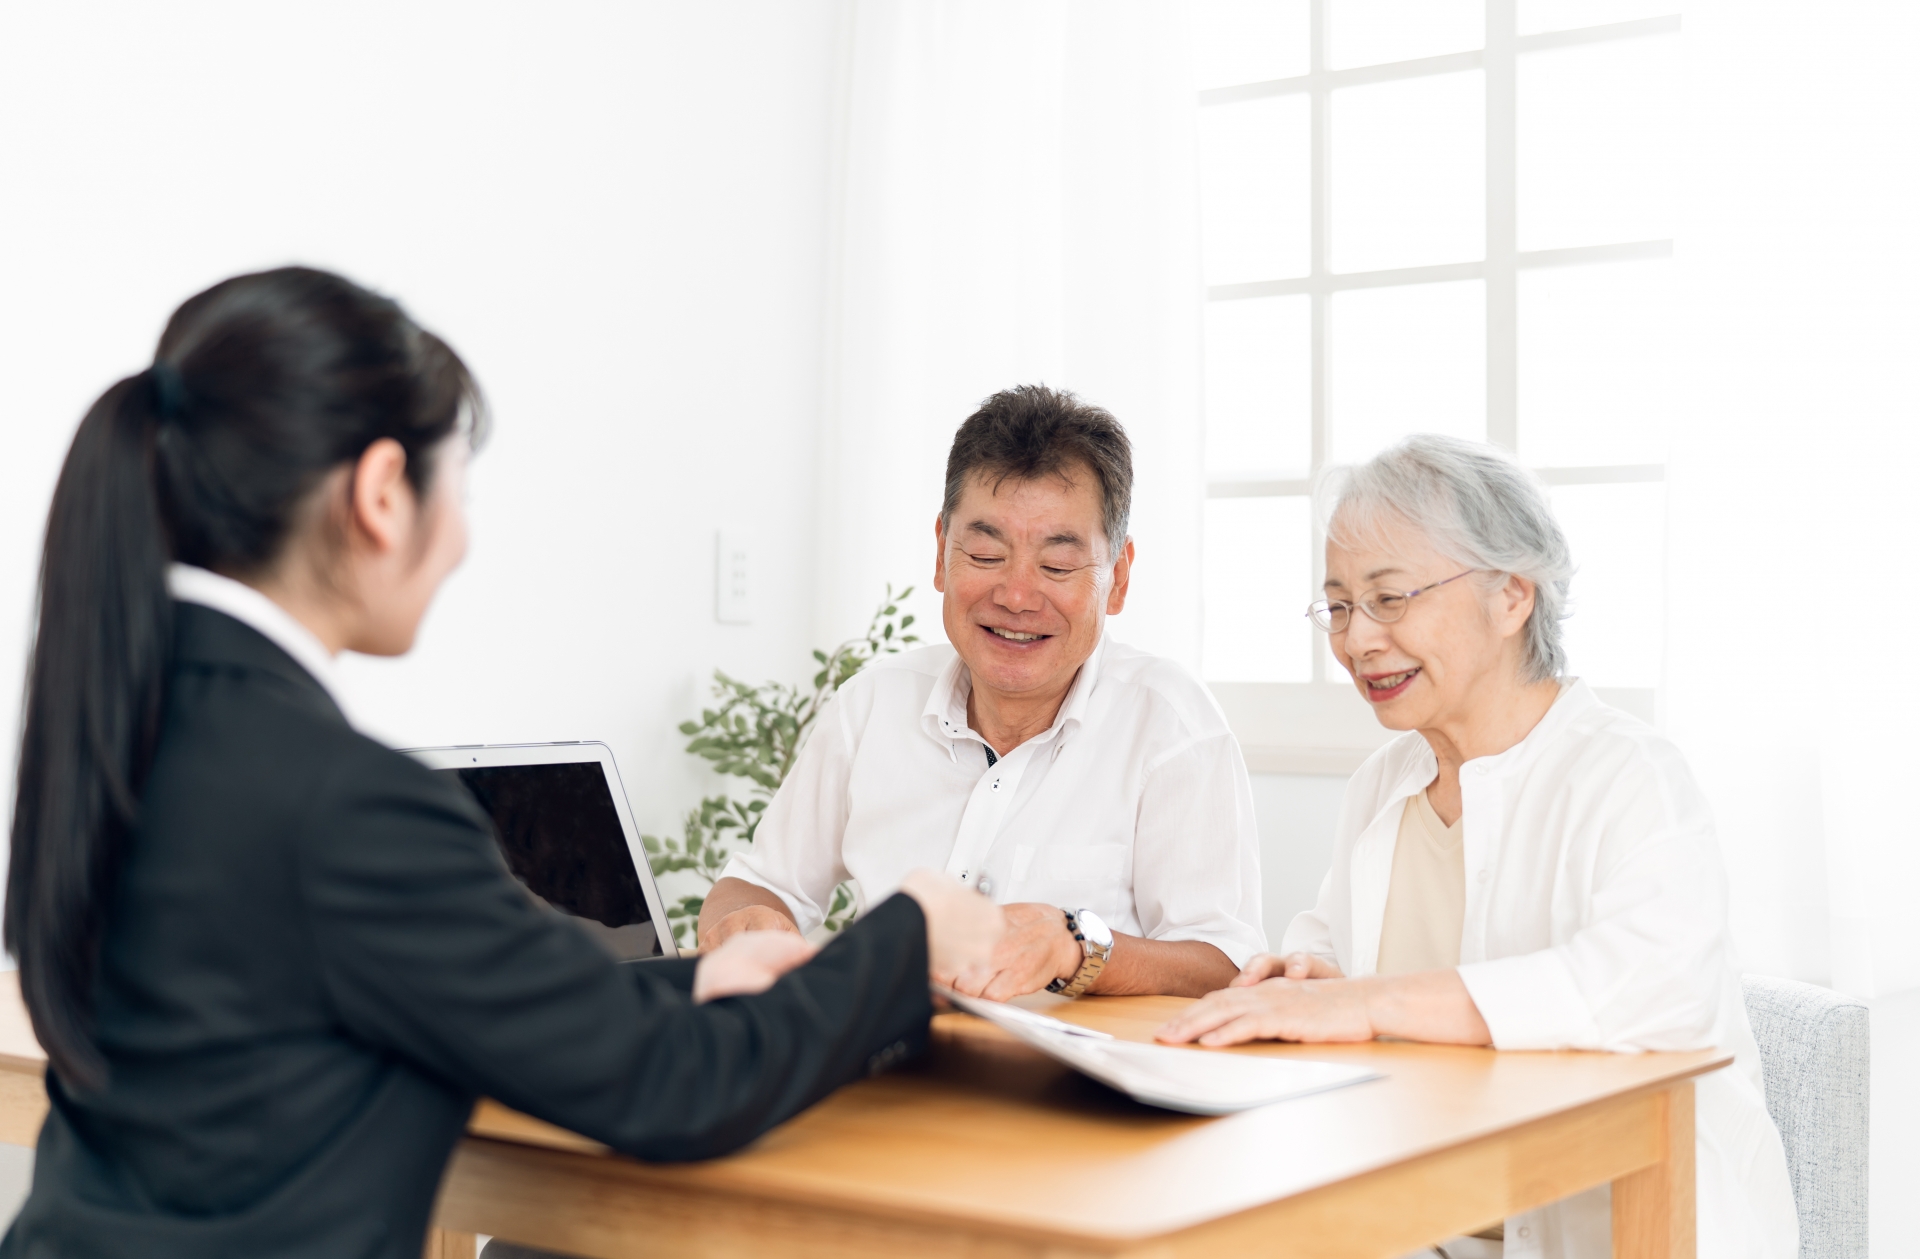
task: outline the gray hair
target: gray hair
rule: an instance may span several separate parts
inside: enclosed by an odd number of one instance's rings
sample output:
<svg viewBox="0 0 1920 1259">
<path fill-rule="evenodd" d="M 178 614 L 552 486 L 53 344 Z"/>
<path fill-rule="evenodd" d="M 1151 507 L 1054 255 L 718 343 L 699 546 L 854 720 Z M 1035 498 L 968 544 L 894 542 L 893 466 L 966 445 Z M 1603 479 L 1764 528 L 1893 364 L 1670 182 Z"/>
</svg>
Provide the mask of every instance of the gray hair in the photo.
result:
<svg viewBox="0 0 1920 1259">
<path fill-rule="evenodd" d="M 1408 437 L 1362 465 L 1327 468 L 1315 490 L 1316 506 L 1330 542 L 1353 549 L 1379 539 L 1383 526 L 1404 525 L 1427 537 L 1439 551 L 1471 568 L 1524 578 L 1535 586 L 1535 604 L 1524 632 L 1524 666 L 1529 682 L 1562 677 L 1567 664 L 1561 633 L 1574 567 L 1565 535 L 1554 517 L 1545 488 L 1508 453 L 1492 444 L 1424 433 Z"/>
</svg>

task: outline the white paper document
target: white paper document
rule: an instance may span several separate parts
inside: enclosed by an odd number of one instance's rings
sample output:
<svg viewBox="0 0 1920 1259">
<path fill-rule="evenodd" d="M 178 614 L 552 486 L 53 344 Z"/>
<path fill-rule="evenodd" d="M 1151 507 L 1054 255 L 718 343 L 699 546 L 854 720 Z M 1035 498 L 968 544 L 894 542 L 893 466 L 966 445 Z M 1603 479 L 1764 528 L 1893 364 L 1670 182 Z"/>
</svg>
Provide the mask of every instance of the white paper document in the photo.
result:
<svg viewBox="0 0 1920 1259">
<path fill-rule="evenodd" d="M 1007 1004 L 967 997 L 937 985 L 934 991 L 964 1011 L 981 1017 L 1061 1062 L 1144 1103 L 1203 1116 L 1226 1114 L 1381 1077 L 1369 1069 L 1335 1063 L 1223 1053 L 1127 1041 Z"/>
</svg>

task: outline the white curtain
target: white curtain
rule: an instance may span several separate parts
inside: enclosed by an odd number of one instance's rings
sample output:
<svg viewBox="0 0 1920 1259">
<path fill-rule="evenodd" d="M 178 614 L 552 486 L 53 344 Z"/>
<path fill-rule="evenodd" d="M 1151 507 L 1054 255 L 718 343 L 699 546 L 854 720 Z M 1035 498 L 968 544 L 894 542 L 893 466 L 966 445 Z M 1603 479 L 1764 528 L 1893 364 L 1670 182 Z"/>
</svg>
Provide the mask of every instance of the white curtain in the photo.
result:
<svg viewBox="0 0 1920 1259">
<path fill-rule="evenodd" d="M 815 638 L 834 642 L 863 625 L 885 583 L 919 585 L 914 607 L 932 638 L 939 639 L 938 602 L 929 589 L 946 450 L 956 426 L 992 391 L 1028 381 L 1068 388 L 1114 412 L 1135 442 L 1136 603 L 1114 626 L 1120 638 L 1198 665 L 1199 619 L 1198 555 L 1202 482 L 1199 412 L 1200 295 L 1193 95 L 1182 6 L 1145 0 L 852 0 L 846 10 L 833 228 L 821 457 Z"/>
<path fill-rule="evenodd" d="M 1920 265 L 1920 146 L 1920 20 L 1910 5 L 1877 0 L 1716 0 L 1687 7 L 1691 190 L 1680 245 L 1690 304 L 1684 353 L 1692 384 L 1671 460 L 1665 719 L 1713 798 L 1733 881 L 1735 930 L 1745 966 L 1877 997 L 1920 985 L 1920 822 L 1916 639 L 1920 623 Z"/>
</svg>

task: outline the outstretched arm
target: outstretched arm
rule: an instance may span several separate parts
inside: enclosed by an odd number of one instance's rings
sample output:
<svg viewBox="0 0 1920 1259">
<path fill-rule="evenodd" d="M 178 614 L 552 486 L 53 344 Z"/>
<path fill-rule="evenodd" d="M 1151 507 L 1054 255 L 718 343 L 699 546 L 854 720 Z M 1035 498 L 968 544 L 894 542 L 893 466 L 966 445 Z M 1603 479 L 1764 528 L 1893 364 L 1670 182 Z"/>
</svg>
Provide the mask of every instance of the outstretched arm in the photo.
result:
<svg viewBox="0 0 1920 1259">
<path fill-rule="evenodd" d="M 508 873 L 479 813 L 454 789 L 383 749 L 343 764 L 312 810 L 300 841 L 301 889 L 319 977 L 338 1022 L 359 1039 L 431 1073 L 459 1092 L 486 1096 L 645 1158 L 705 1157 L 738 1147 L 847 1081 L 911 1052 L 926 1035 L 930 944 L 948 910 L 929 911 L 910 894 L 891 898 L 839 936 L 810 963 L 778 974 L 787 959 L 762 957 L 758 976 L 661 962 L 619 967 L 582 932 L 534 904 Z M 959 906 L 998 915 L 975 894 L 955 891 Z"/>
</svg>

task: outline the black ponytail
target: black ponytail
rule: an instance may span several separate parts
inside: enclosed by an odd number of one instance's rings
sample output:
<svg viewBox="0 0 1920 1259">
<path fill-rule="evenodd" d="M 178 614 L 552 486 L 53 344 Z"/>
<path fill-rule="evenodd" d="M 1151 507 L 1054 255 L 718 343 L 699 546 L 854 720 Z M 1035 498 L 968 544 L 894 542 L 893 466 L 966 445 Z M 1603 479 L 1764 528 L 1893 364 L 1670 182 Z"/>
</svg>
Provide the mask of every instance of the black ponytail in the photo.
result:
<svg viewBox="0 0 1920 1259">
<path fill-rule="evenodd" d="M 107 1066 L 93 1035 L 92 997 L 108 905 L 123 850 L 138 839 L 139 803 L 163 714 L 174 610 L 165 581 L 173 559 L 241 578 L 267 573 L 280 558 L 327 474 L 387 437 L 402 445 L 414 490 L 426 493 L 435 447 L 466 423 L 473 441 L 481 436 L 485 412 L 471 375 L 449 347 L 415 325 L 396 304 L 326 272 L 287 268 L 229 280 L 187 301 L 168 323 L 152 368 L 114 384 L 88 411 L 76 434 L 52 497 L 39 578 L 39 621 L 29 666 L 13 820 L 3 943 L 19 960 L 22 993 L 38 1037 L 63 1082 L 83 1089 L 103 1085 Z"/>
</svg>

